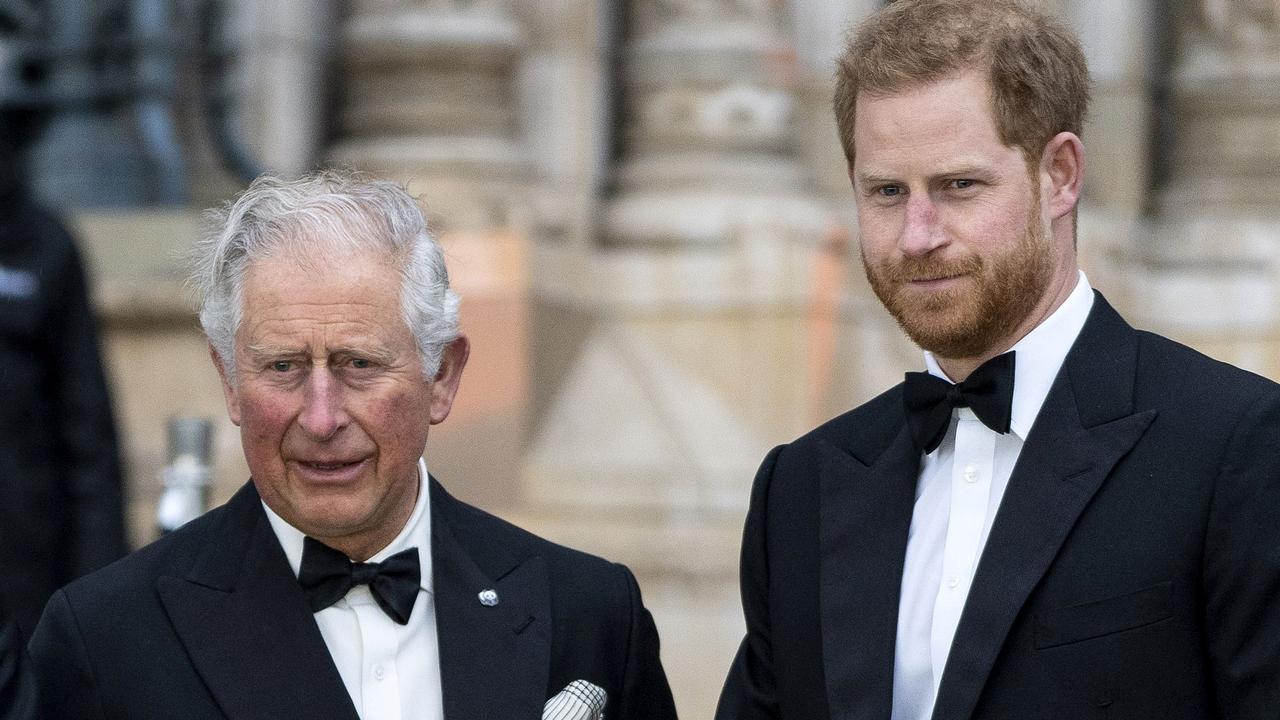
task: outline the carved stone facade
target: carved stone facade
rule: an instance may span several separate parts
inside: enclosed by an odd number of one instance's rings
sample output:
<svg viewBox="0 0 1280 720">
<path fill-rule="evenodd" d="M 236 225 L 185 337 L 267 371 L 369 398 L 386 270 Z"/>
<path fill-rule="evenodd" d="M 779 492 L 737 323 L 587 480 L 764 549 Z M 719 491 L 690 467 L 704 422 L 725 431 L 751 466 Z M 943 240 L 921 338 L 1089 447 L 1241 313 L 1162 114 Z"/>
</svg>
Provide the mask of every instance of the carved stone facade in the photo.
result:
<svg viewBox="0 0 1280 720">
<path fill-rule="evenodd" d="M 353 2 L 350 15 L 343 21 L 340 49 L 342 95 L 336 119 L 340 139 L 328 153 L 330 160 L 347 163 L 376 174 L 412 182 L 414 190 L 429 193 L 429 210 L 439 229 L 485 230 L 511 225 L 528 180 L 526 151 L 519 137 L 515 68 L 526 42 L 525 32 L 504 0 L 481 0 L 463 3 L 441 0 L 364 0 Z"/>
<path fill-rule="evenodd" d="M 1171 156 L 1168 180 L 1157 188 L 1156 215 L 1137 234 L 1131 249 L 1134 271 L 1129 274 L 1135 290 L 1130 301 L 1139 322 L 1195 343 L 1218 357 L 1274 377 L 1280 376 L 1280 309 L 1280 121 L 1280 6 L 1273 2 L 1203 0 L 1181 16 L 1177 29 L 1177 50 L 1171 70 L 1171 110 L 1176 121 L 1170 147 L 1159 148 Z"/>
<path fill-rule="evenodd" d="M 430 467 L 455 491 L 557 540 L 623 561 L 635 568 L 664 638 L 664 655 L 683 718 L 708 718 L 742 628 L 735 582 L 740 526 L 755 466 L 770 447 L 888 387 L 921 360 L 865 286 L 858 256 L 854 210 L 829 109 L 833 64 L 844 26 L 875 10 L 879 0 L 356 0 L 337 23 L 341 95 L 326 156 L 413 184 L 445 244 L 474 351 L 454 417 L 431 432 Z M 1090 169 L 1080 227 L 1081 254 L 1090 279 L 1137 324 L 1170 334 L 1225 359 L 1280 378 L 1280 31 L 1280 5 L 1255 0 L 1153 0 L 1043 0 L 1080 31 L 1095 74 L 1095 108 L 1085 135 Z M 162 455 L 163 414 L 188 408 L 219 417 L 217 499 L 244 480 L 236 430 L 222 419 L 218 389 L 159 244 L 180 244 L 191 217 L 159 227 L 153 219 L 81 219 L 109 322 L 106 342 L 126 432 L 138 538 L 147 535 Z M 128 255 L 112 244 L 128 228 L 147 229 Z"/>
</svg>

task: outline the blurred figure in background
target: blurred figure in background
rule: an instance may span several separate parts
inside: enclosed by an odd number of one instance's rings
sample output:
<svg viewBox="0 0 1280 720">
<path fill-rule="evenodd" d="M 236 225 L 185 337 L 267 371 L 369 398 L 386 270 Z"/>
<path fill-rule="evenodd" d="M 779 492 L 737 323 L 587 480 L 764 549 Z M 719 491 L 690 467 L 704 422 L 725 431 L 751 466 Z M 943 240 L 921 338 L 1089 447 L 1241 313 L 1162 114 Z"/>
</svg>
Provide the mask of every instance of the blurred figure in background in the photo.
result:
<svg viewBox="0 0 1280 720">
<path fill-rule="evenodd" d="M 32 201 L 21 170 L 24 151 L 38 135 L 39 118 L 32 110 L 4 107 L 0 113 L 0 227 L 0 573 L 0 595 L 24 634 L 29 635 L 48 597 L 58 587 L 117 558 L 126 552 L 121 471 L 111 406 L 99 356 L 94 318 L 90 309 L 81 262 L 73 240 L 55 217 Z"/>
</svg>

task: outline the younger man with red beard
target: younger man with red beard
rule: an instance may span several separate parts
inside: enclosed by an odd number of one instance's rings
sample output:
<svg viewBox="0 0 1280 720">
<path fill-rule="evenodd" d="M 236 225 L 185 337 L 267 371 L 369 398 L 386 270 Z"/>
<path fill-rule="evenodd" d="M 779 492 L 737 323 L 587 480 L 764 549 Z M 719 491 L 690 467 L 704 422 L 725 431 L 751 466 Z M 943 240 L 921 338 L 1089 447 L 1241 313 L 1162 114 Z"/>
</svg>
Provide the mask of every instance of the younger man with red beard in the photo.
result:
<svg viewBox="0 0 1280 720">
<path fill-rule="evenodd" d="M 1011 0 L 898 0 L 860 27 L 839 64 L 836 112 L 858 209 L 863 262 L 874 292 L 925 354 L 926 372 L 908 373 L 905 383 L 766 456 L 755 482 L 743 542 L 741 579 L 747 634 L 726 682 L 716 718 L 846 719 L 1099 718 L 1203 719 L 1273 717 L 1280 700 L 1280 386 L 1128 325 L 1077 269 L 1075 212 L 1085 172 L 1081 128 L 1088 100 L 1088 72 L 1076 39 L 1047 18 Z"/>
</svg>

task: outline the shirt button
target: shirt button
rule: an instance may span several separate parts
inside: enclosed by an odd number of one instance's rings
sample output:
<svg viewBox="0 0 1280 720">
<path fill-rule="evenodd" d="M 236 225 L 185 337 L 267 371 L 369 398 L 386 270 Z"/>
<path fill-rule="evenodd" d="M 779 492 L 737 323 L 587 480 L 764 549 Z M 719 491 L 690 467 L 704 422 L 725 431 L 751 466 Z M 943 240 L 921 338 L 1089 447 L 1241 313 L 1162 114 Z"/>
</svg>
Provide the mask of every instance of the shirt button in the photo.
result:
<svg viewBox="0 0 1280 720">
<path fill-rule="evenodd" d="M 960 583 L 959 578 L 953 576 L 946 579 L 946 585 L 949 589 L 953 589 L 957 588 Z"/>
<path fill-rule="evenodd" d="M 381 665 L 375 665 L 373 669 L 373 674 L 376 680 L 380 681 L 384 679 L 385 675 L 385 668 Z"/>
<path fill-rule="evenodd" d="M 978 478 L 978 471 L 974 466 L 970 465 L 964 468 L 963 473 L 963 477 L 966 482 L 971 484 L 977 482 Z"/>
</svg>

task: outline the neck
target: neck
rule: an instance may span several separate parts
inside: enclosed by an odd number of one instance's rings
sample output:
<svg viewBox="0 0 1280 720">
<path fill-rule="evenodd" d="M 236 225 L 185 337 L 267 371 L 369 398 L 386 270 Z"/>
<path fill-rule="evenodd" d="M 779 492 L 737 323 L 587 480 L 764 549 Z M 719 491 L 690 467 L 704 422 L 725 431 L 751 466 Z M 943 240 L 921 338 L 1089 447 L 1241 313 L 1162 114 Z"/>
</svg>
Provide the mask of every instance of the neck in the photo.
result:
<svg viewBox="0 0 1280 720">
<path fill-rule="evenodd" d="M 1041 301 L 1012 332 L 977 356 L 953 358 L 934 355 L 939 366 L 954 383 L 962 382 L 977 368 L 989 360 L 1008 351 L 1018 342 L 1052 315 L 1069 297 L 1079 281 L 1079 271 L 1073 267 L 1069 275 L 1058 279 L 1048 288 Z"/>
<path fill-rule="evenodd" d="M 369 531 L 334 537 L 324 537 L 312 535 L 318 540 L 328 546 L 340 551 L 354 562 L 364 562 L 389 546 L 404 529 L 412 516 L 418 500 L 417 494 L 424 491 L 420 484 L 413 498 L 413 502 L 407 503 L 404 509 L 377 528 Z"/>
<path fill-rule="evenodd" d="M 953 382 L 958 383 L 962 382 L 977 368 L 987 361 L 1005 352 L 1007 349 L 982 354 L 974 358 L 944 358 L 935 356 L 939 366 Z"/>
</svg>

